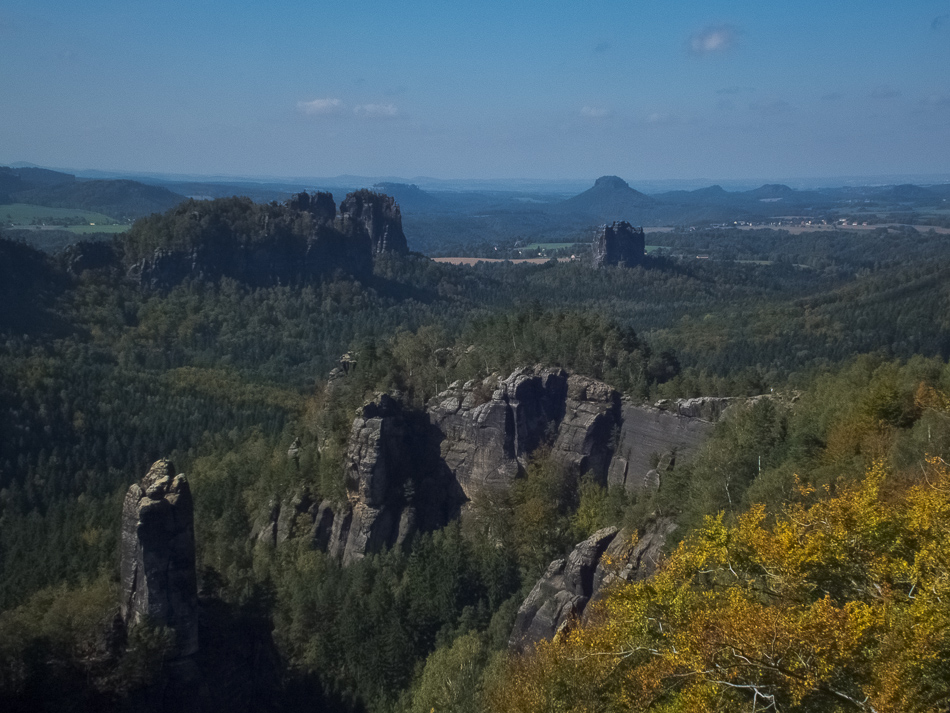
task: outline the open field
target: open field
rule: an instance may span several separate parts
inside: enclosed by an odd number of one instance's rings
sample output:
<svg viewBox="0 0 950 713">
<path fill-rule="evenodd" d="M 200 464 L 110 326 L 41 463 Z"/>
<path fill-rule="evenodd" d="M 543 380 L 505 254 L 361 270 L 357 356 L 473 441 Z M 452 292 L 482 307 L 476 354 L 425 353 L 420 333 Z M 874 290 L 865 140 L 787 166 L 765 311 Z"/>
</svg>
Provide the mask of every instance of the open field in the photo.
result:
<svg viewBox="0 0 950 713">
<path fill-rule="evenodd" d="M 568 248 L 576 244 L 585 244 L 577 241 L 570 241 L 568 242 L 560 242 L 532 243 L 518 249 L 527 250 L 561 249 Z"/>
<path fill-rule="evenodd" d="M 491 258 L 463 257 L 434 257 L 432 261 L 460 265 L 474 265 L 480 262 L 495 263 L 505 262 L 507 260 Z M 509 262 L 516 263 L 526 263 L 543 264 L 554 258 L 523 258 L 509 260 Z"/>
<path fill-rule="evenodd" d="M 741 226 L 729 226 L 742 230 L 754 230 L 765 229 L 785 230 L 794 235 L 810 232 L 827 231 L 852 231 L 856 232 L 873 230 L 881 228 L 891 228 L 906 227 L 902 224 L 889 223 L 887 224 L 852 225 L 823 225 L 801 226 L 767 225 Z M 907 226 L 914 228 L 919 232 L 925 233 L 932 229 L 939 234 L 950 234 L 950 228 L 920 225 Z"/>
<path fill-rule="evenodd" d="M 70 232 L 81 234 L 106 233 L 113 234 L 123 233 L 128 230 L 131 226 L 127 224 L 108 224 L 104 225 L 100 224 L 94 225 L 74 225 L 64 228 Z"/>
<path fill-rule="evenodd" d="M 111 225 L 116 223 L 115 219 L 100 213 L 71 208 L 56 208 L 26 204 L 5 204 L 0 206 L 0 222 L 7 223 L 12 223 L 18 226 L 27 226 L 35 220 L 52 220 L 59 221 L 73 219 L 86 224 L 96 223 L 96 228 L 102 228 L 100 224 Z M 105 232 L 100 230 L 91 232 Z"/>
</svg>

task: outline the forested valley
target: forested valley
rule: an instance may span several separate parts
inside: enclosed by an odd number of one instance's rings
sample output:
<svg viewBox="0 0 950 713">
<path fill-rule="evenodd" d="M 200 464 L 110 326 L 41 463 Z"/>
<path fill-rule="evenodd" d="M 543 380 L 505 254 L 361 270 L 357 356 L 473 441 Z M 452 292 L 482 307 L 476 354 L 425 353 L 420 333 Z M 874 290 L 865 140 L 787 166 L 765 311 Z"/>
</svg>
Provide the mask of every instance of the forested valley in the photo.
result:
<svg viewBox="0 0 950 713">
<path fill-rule="evenodd" d="M 337 251 L 349 224 L 288 215 L 284 209 L 219 198 L 139 221 L 103 255 L 88 247 L 51 256 L 0 238 L 0 703 L 4 710 L 312 710 L 377 713 L 452 711 L 946 710 L 950 700 L 950 366 L 950 241 L 945 234 L 885 229 L 858 234 L 709 230 L 671 235 L 667 254 L 647 256 L 638 266 L 594 269 L 586 261 L 449 265 L 409 251 L 378 250 L 364 270 L 342 260 L 316 274 L 294 273 L 291 279 L 245 279 L 235 270 L 160 283 L 129 278 L 134 263 L 165 250 L 251 251 L 275 242 L 289 255 L 312 236 Z M 346 477 L 347 446 L 358 410 L 382 393 L 419 412 L 460 383 L 487 390 L 519 369 L 539 365 L 607 383 L 632 405 L 699 397 L 740 397 L 689 459 L 664 472 L 655 488 L 632 492 L 566 469 L 547 446 L 538 448 L 506 492 L 466 502 L 461 516 L 345 564 L 313 543 L 303 518 L 280 521 L 281 537 L 260 537 L 276 504 L 302 497 L 343 506 L 353 494 Z M 186 475 L 193 495 L 201 646 L 188 676 L 169 662 L 175 632 L 147 622 L 123 632 L 118 624 L 120 524 L 125 493 L 162 457 Z M 608 525 L 638 537 L 657 521 L 674 523 L 653 577 L 614 585 L 587 616 L 523 654 L 508 651 L 518 609 L 552 562 Z"/>
</svg>

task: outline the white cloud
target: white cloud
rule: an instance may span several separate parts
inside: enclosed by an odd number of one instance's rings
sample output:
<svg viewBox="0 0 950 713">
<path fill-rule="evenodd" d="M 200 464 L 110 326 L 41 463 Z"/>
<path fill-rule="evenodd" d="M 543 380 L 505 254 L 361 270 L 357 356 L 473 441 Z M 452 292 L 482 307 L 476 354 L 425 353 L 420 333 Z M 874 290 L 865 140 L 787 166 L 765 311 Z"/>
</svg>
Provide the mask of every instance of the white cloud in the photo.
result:
<svg viewBox="0 0 950 713">
<path fill-rule="evenodd" d="M 309 101 L 301 101 L 297 103 L 297 109 L 307 115 L 329 115 L 339 113 L 343 108 L 343 104 L 341 100 L 337 98 L 325 98 L 323 99 L 316 99 Z"/>
<path fill-rule="evenodd" d="M 731 49 L 736 43 L 739 33 L 738 29 L 730 25 L 720 25 L 707 27 L 691 36 L 689 40 L 688 47 L 691 54 L 701 56 L 723 53 Z"/>
<path fill-rule="evenodd" d="M 354 113 L 360 116 L 374 118 L 389 118 L 396 117 L 399 113 L 397 107 L 392 104 L 379 104 L 370 103 L 366 104 L 358 105 L 354 108 Z"/>
<path fill-rule="evenodd" d="M 580 114 L 585 117 L 592 118 L 601 118 L 605 117 L 609 114 L 608 110 L 600 107 L 585 106 L 580 110 Z"/>
</svg>

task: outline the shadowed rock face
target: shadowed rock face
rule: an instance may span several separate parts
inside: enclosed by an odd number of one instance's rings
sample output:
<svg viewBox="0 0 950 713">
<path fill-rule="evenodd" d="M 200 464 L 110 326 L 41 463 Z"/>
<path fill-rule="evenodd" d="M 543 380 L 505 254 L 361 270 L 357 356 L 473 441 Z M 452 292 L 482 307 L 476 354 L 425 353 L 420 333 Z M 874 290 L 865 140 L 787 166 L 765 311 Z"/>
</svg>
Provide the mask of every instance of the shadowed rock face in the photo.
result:
<svg viewBox="0 0 950 713">
<path fill-rule="evenodd" d="M 159 247 L 126 266 L 129 277 L 143 284 L 157 288 L 168 288 L 189 278 L 215 280 L 226 276 L 256 286 L 306 283 L 340 271 L 359 277 L 371 275 L 374 256 L 387 252 L 408 253 L 407 243 L 402 227 L 400 210 L 392 197 L 363 190 L 348 195 L 337 211 L 332 194 L 323 192 L 295 194 L 282 205 L 259 206 L 247 200 L 234 202 L 229 211 L 240 218 L 241 236 L 221 224 L 215 202 L 190 202 L 165 215 L 173 218 L 168 227 L 172 243 L 191 245 L 187 248 Z"/>
<path fill-rule="evenodd" d="M 130 486 L 123 504 L 121 543 L 121 571 L 122 597 L 120 603 L 121 616 L 127 627 L 146 621 L 171 628 L 176 636 L 173 658 L 189 656 L 198 651 L 198 610 L 194 531 L 193 506 L 189 485 L 183 474 L 176 475 L 172 464 L 164 459 L 156 462 L 141 482 Z"/>
<path fill-rule="evenodd" d="M 595 239 L 592 247 L 594 267 L 598 268 L 610 265 L 624 265 L 631 267 L 643 262 L 645 251 L 645 236 L 642 228 L 635 228 L 629 223 L 625 221 L 619 221 L 608 225 L 604 225 L 600 234 Z"/>
<path fill-rule="evenodd" d="M 534 587 L 519 609 L 509 642 L 509 650 L 523 652 L 542 640 L 550 639 L 586 616 L 589 604 L 600 599 L 610 585 L 620 580 L 628 582 L 640 581 L 654 574 L 663 547 L 676 526 L 671 518 L 660 518 L 643 528 L 638 538 L 634 538 L 632 532 L 611 527 L 604 528 L 576 546 L 567 558 L 553 561 Z"/>
<path fill-rule="evenodd" d="M 418 530 L 429 531 L 443 526 L 457 514 L 464 496 L 439 457 L 440 434 L 434 432 L 425 413 L 408 409 L 388 395 L 382 394 L 361 408 L 351 428 L 345 466 L 347 501 L 341 505 L 326 501 L 315 503 L 299 493 L 282 503 L 272 504 L 269 517 L 251 533 L 261 542 L 278 543 L 286 540 L 299 516 L 306 513 L 311 523 L 310 536 L 314 545 L 348 564 L 374 552 L 401 545 Z"/>
</svg>

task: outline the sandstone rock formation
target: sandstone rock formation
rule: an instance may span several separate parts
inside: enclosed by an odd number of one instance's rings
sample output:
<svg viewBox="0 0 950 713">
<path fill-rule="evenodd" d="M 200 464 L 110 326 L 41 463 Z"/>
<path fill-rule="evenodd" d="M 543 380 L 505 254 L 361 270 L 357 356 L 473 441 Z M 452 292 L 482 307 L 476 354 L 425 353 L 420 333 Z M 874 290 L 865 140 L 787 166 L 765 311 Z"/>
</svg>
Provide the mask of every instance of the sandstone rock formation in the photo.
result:
<svg viewBox="0 0 950 713">
<path fill-rule="evenodd" d="M 629 530 L 619 530 L 615 527 L 604 528 L 576 546 L 567 558 L 554 560 L 534 587 L 519 609 L 509 642 L 509 650 L 524 652 L 539 641 L 551 638 L 585 616 L 590 603 L 599 599 L 610 585 L 620 580 L 631 582 L 647 578 L 655 571 L 663 546 L 676 526 L 671 518 L 660 518 L 645 526 L 637 539 Z"/>
<path fill-rule="evenodd" d="M 663 471 L 672 469 L 676 463 L 689 457 L 710 434 L 714 426 L 713 422 L 660 409 L 629 404 L 623 408 L 621 428 L 616 450 L 610 463 L 607 481 L 609 486 L 622 486 L 629 492 L 654 489 L 658 486 Z"/>
<path fill-rule="evenodd" d="M 509 642 L 509 649 L 521 652 L 543 639 L 550 639 L 561 629 L 575 619 L 580 617 L 594 592 L 595 573 L 605 550 L 617 536 L 617 527 L 608 527 L 597 532 L 576 547 L 567 558 L 554 560 L 534 587 L 519 609 Z"/>
<path fill-rule="evenodd" d="M 631 492 L 658 487 L 662 474 L 687 458 L 711 431 L 713 423 L 659 409 L 622 402 L 619 393 L 603 382 L 555 368 L 519 368 L 509 376 L 453 384 L 430 402 L 424 411 L 409 408 L 386 394 L 361 408 L 351 427 L 345 465 L 347 499 L 345 503 L 315 502 L 300 492 L 270 504 L 251 534 L 259 541 L 275 545 L 285 540 L 300 516 L 307 514 L 313 544 L 348 563 L 384 548 L 399 546 L 413 533 L 442 526 L 480 492 L 503 491 L 524 472 L 530 458 L 544 448 L 553 459 L 576 476 L 589 473 L 599 484 L 621 486 Z"/>
<path fill-rule="evenodd" d="M 623 265 L 630 267 L 642 263 L 645 255 L 645 236 L 642 228 L 635 228 L 629 223 L 625 221 L 619 221 L 608 225 L 604 225 L 600 233 L 595 239 L 592 246 L 593 260 L 594 267 L 599 268 L 610 265 Z"/>
<path fill-rule="evenodd" d="M 394 198 L 364 189 L 348 194 L 340 207 L 339 227 L 343 234 L 363 233 L 367 235 L 370 241 L 372 254 L 377 255 L 385 252 L 408 253 L 408 247 L 402 227 L 401 211 Z"/>
<path fill-rule="evenodd" d="M 298 193 L 283 204 L 256 205 L 248 199 L 221 199 L 217 201 L 188 201 L 140 228 L 134 227 L 129 238 L 133 247 L 126 263 L 127 274 L 137 282 L 156 288 L 168 288 L 188 278 L 216 280 L 222 277 L 230 277 L 255 286 L 309 282 L 340 271 L 359 277 L 371 274 L 374 257 L 385 252 L 408 253 L 399 208 L 391 197 L 364 190 L 349 194 L 341 205 L 339 215 L 331 193 Z M 146 244 L 156 239 L 165 242 L 143 255 L 136 246 L 137 231 L 147 232 Z"/>
<path fill-rule="evenodd" d="M 193 511 L 193 506 L 188 482 L 182 474 L 176 475 L 172 463 L 163 459 L 153 464 L 146 476 L 137 484 L 130 486 L 123 504 L 121 540 L 121 591 L 120 614 L 127 627 L 146 621 L 150 623 L 169 627 L 175 634 L 173 658 L 190 656 L 198 651 L 198 610 Z"/>
</svg>

